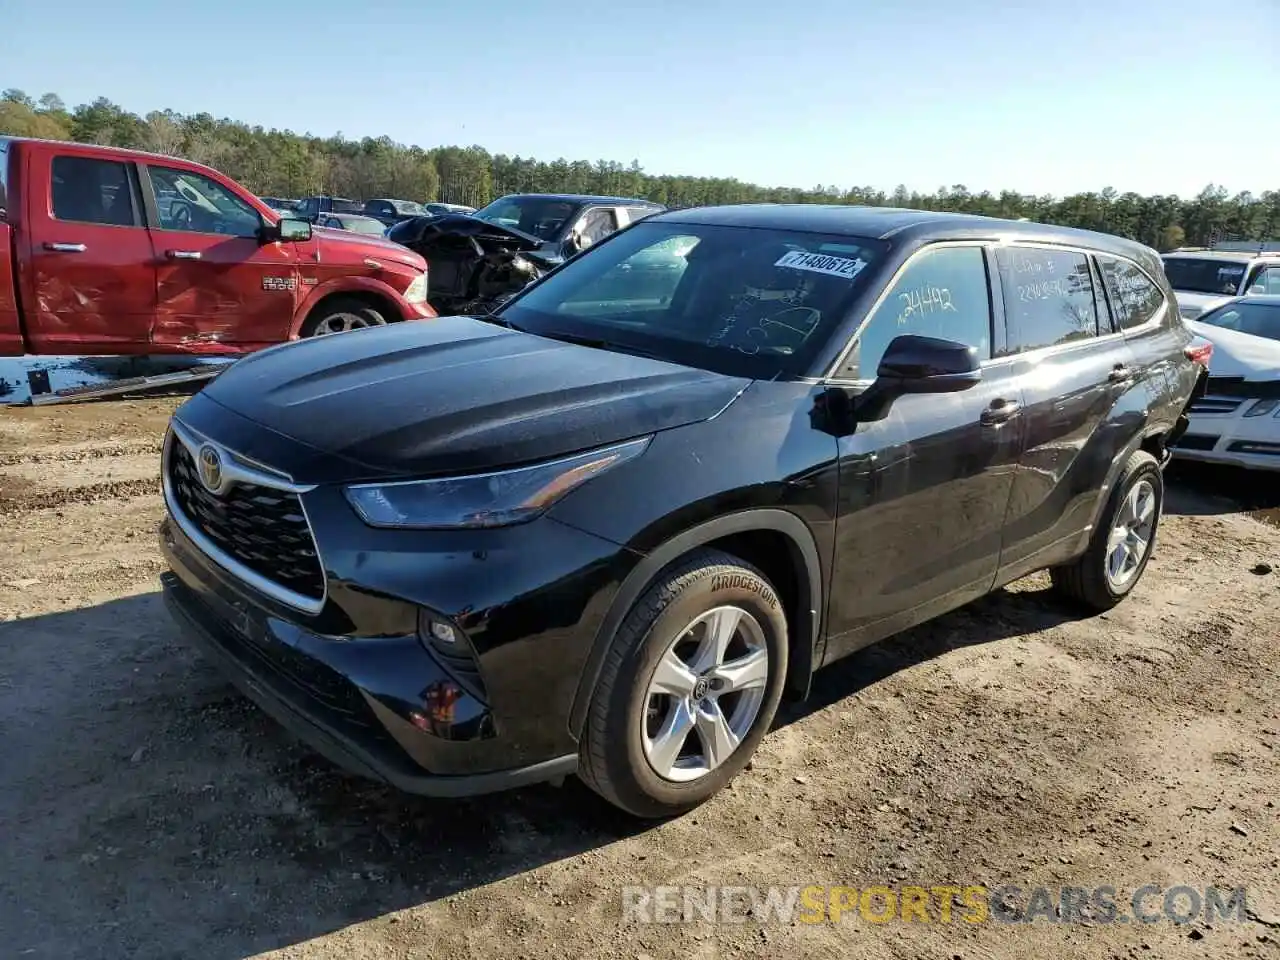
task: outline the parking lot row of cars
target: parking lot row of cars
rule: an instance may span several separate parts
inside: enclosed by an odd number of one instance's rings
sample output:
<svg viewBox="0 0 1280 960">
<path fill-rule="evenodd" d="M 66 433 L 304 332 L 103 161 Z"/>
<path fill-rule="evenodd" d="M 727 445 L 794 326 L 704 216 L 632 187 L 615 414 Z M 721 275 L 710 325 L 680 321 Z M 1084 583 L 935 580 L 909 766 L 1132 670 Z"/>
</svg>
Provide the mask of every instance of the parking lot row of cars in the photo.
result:
<svg viewBox="0 0 1280 960">
<path fill-rule="evenodd" d="M 637 198 L 536 195 L 503 196 L 481 209 L 386 199 L 358 202 L 331 197 L 257 198 L 214 170 L 178 160 L 96 146 L 0 139 L 0 206 L 7 208 L 0 240 L 0 355 L 167 354 L 240 354 L 290 339 L 453 313 L 488 312 L 578 253 L 664 208 Z M 1193 427 L 1174 449 L 1178 456 L 1266 469 L 1280 466 L 1280 401 L 1274 396 L 1280 373 L 1280 245 L 1220 244 L 1209 250 L 1173 250 L 1160 258 L 1184 322 L 1219 346 L 1209 393 L 1191 408 Z M 688 265 L 685 245 L 650 250 L 609 282 L 626 285 L 642 303 Z"/>
<path fill-rule="evenodd" d="M 361 201 L 345 198 L 318 195 L 297 200 L 277 197 L 259 197 L 260 200 L 282 216 L 301 217 L 322 226 L 370 234 L 382 234 L 388 228 L 405 220 L 416 217 L 475 212 L 475 207 L 436 201 L 423 203 L 405 200 L 383 198 Z"/>
</svg>

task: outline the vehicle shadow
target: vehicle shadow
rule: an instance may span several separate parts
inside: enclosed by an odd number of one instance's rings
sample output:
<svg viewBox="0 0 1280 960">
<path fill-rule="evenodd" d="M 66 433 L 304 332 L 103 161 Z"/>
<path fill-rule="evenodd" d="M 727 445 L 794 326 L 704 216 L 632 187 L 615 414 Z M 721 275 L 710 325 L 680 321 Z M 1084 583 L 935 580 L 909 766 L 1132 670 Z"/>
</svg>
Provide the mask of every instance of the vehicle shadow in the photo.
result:
<svg viewBox="0 0 1280 960">
<path fill-rule="evenodd" d="M 802 702 L 783 703 L 774 728 L 790 724 L 831 706 L 899 672 L 963 647 L 987 644 L 1044 630 L 1070 620 L 1076 620 L 1088 616 L 1046 587 L 1038 590 L 998 590 L 957 610 L 861 650 L 826 667 L 815 673 L 808 698 Z"/>
<path fill-rule="evenodd" d="M 1277 474 L 1273 473 L 1205 463 L 1175 460 L 1166 469 L 1167 486 L 1165 511 L 1176 515 L 1207 516 L 1245 511 L 1257 519 L 1280 526 L 1280 484 L 1276 484 Z"/>
<path fill-rule="evenodd" d="M 0 729 L 5 731 L 5 762 L 0 765 L 0 819 L 10 855 L 0 881 L 0 928 L 22 932 L 16 954 L 35 958 L 200 956 L 206 960 L 237 960 L 460 893 L 613 843 L 648 829 L 605 804 L 577 781 L 458 801 L 419 799 L 338 771 L 268 719 L 182 641 L 155 592 L 73 611 L 0 624 Z M 819 672 L 809 702 L 784 707 L 778 724 L 792 723 L 908 667 L 964 645 L 990 642 L 1047 627 L 1075 615 L 1039 592 L 1000 592 Z"/>
</svg>

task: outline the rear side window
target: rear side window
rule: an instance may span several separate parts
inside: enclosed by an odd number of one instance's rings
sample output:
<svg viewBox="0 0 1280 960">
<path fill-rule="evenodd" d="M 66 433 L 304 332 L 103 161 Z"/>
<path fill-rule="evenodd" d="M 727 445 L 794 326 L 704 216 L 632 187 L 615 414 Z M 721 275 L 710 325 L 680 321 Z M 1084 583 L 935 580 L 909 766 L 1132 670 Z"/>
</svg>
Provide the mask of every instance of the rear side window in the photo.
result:
<svg viewBox="0 0 1280 960">
<path fill-rule="evenodd" d="M 1163 292 L 1136 264 L 1099 254 L 1097 258 L 1107 290 L 1116 324 L 1121 329 L 1130 329 L 1141 325 L 1151 320 L 1164 302 Z"/>
<path fill-rule="evenodd" d="M 843 378 L 873 379 L 885 350 L 893 339 L 901 335 L 915 335 L 946 339 L 975 346 L 982 360 L 991 358 L 991 319 L 989 286 L 983 249 L 979 246 L 939 248 L 919 254 L 903 270 L 860 331 L 847 365 L 838 375 Z"/>
<path fill-rule="evenodd" d="M 1008 327 L 1008 343 L 1005 353 L 1019 353 L 1093 337 L 1098 334 L 1098 312 L 1088 259 L 1083 253 L 1028 247 L 998 247 L 996 255 L 1000 273 Z"/>
<path fill-rule="evenodd" d="M 83 157 L 57 156 L 52 160 L 52 215 L 61 221 L 132 227 L 136 221 L 127 163 Z"/>
</svg>

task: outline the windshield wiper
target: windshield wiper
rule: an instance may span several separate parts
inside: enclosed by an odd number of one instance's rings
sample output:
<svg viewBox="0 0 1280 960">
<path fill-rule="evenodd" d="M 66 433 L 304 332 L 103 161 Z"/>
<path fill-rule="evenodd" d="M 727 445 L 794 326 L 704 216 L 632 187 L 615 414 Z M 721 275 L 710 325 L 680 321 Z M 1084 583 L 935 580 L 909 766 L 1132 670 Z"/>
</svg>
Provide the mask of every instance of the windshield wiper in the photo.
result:
<svg viewBox="0 0 1280 960">
<path fill-rule="evenodd" d="M 493 312 L 478 312 L 471 314 L 467 314 L 473 318 L 519 332 L 525 332 L 522 328 L 515 324 L 511 321 Z"/>
<path fill-rule="evenodd" d="M 539 331 L 536 335 L 573 344 L 592 348 L 610 350 L 667 362 L 667 359 L 659 354 L 613 340 L 597 337 L 592 337 L 559 331 Z"/>
</svg>

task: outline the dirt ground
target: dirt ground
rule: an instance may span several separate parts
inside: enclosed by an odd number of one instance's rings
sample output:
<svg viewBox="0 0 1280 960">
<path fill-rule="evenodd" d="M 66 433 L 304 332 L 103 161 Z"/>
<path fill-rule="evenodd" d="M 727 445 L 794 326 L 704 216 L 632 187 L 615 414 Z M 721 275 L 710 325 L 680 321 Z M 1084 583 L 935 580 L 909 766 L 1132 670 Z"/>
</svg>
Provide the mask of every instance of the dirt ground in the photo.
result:
<svg viewBox="0 0 1280 960">
<path fill-rule="evenodd" d="M 637 827 L 575 783 L 453 803 L 414 799 L 342 774 L 277 728 L 182 643 L 157 598 L 158 454 L 164 422 L 179 400 L 170 399 L 0 411 L 0 956 L 40 958 L 429 958 L 446 956 L 684 958 L 755 956 L 961 958 L 1280 956 L 1280 572 L 1280 533 L 1222 495 L 1245 482 L 1232 472 L 1174 470 L 1158 551 L 1137 593 L 1109 615 L 1084 620 L 1051 600 L 1041 575 L 824 671 L 808 704 L 788 707 L 746 775 L 696 814 L 658 826 Z M 624 886 L 663 885 L 1115 886 L 1120 902 L 1142 885 L 1248 888 L 1248 918 L 1170 923 L 1064 923 L 1053 913 L 1028 924 L 945 922 L 871 922 L 854 911 L 837 924 L 758 919 L 654 925 L 622 918 Z M 1250 508 L 1280 503 L 1255 481 Z"/>
</svg>

